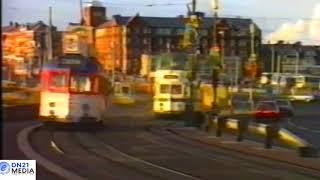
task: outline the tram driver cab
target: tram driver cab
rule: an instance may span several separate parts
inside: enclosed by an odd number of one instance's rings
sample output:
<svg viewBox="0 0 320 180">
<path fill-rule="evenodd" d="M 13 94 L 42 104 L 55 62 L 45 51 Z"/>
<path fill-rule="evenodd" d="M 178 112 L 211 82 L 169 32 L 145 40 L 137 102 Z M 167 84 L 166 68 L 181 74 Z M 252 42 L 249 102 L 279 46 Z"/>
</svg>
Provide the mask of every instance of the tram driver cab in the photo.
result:
<svg viewBox="0 0 320 180">
<path fill-rule="evenodd" d="M 44 121 L 52 121 L 69 123 L 72 122 L 96 122 L 101 121 L 104 113 L 106 109 L 107 99 L 106 99 L 108 91 L 106 79 L 102 76 L 102 70 L 99 63 L 93 59 L 87 58 L 80 56 L 65 56 L 52 63 L 45 65 L 41 72 L 41 87 L 40 118 Z"/>
<path fill-rule="evenodd" d="M 186 106 L 186 101 L 190 95 L 188 83 L 186 76 L 186 71 L 178 70 L 158 70 L 155 74 L 155 78 L 154 89 L 155 91 L 153 99 L 153 111 L 155 115 L 166 114 L 181 114 L 185 112 Z"/>
</svg>

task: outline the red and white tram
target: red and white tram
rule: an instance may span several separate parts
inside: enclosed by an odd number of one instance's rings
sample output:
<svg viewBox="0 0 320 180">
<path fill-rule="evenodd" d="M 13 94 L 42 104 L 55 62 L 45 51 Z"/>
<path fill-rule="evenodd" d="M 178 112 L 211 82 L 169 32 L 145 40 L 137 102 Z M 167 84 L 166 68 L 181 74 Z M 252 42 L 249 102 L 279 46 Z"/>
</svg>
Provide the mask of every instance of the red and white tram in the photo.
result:
<svg viewBox="0 0 320 180">
<path fill-rule="evenodd" d="M 107 96 L 107 81 L 102 75 L 103 71 L 99 63 L 95 59 L 83 57 L 79 55 L 68 55 L 60 58 L 53 63 L 44 66 L 41 72 L 41 93 L 40 110 L 39 112 L 41 120 L 48 121 L 68 123 L 85 122 L 102 122 L 103 115 L 106 109 Z"/>
</svg>

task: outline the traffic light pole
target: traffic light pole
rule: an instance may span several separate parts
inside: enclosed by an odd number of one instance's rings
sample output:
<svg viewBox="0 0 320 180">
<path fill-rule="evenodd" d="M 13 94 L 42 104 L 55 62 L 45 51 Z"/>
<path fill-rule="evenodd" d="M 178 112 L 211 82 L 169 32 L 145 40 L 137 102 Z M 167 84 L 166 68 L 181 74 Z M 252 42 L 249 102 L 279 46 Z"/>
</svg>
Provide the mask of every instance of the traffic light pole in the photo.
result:
<svg viewBox="0 0 320 180">
<path fill-rule="evenodd" d="M 192 51 L 193 56 L 190 62 L 190 71 L 189 80 L 190 96 L 188 101 L 186 105 L 186 115 L 187 115 L 185 119 L 187 123 L 188 123 L 192 126 L 200 126 L 198 119 L 196 119 L 196 114 L 194 104 L 194 99 L 195 101 L 194 94 L 195 96 L 194 87 L 194 82 L 196 78 L 196 75 L 198 63 L 197 63 L 199 51 L 198 52 L 199 42 L 199 37 L 198 30 L 200 23 L 200 18 L 202 13 L 198 12 L 196 12 L 196 0 L 192 0 L 192 12 L 188 12 L 189 18 L 189 24 L 192 28 L 194 33 L 192 34 L 194 35 L 192 39 L 191 46 L 186 46 L 188 49 Z"/>
<path fill-rule="evenodd" d="M 249 100 L 251 105 L 251 109 L 253 109 L 254 105 L 253 94 L 253 86 L 254 80 L 256 73 L 256 62 L 255 45 L 255 27 L 253 23 L 250 24 L 251 43 L 251 56 L 249 60 L 250 68 L 250 87 Z"/>
<path fill-rule="evenodd" d="M 217 70 L 213 69 L 212 74 L 212 81 L 213 95 L 212 110 L 214 114 L 217 109 L 216 105 L 217 99 L 217 92 L 218 78 L 219 72 L 218 74 Z M 217 48 L 217 30 L 216 21 L 218 17 L 218 13 L 217 12 L 219 8 L 218 6 L 218 2 L 216 0 L 213 9 L 214 9 L 213 24 L 213 48 Z"/>
</svg>

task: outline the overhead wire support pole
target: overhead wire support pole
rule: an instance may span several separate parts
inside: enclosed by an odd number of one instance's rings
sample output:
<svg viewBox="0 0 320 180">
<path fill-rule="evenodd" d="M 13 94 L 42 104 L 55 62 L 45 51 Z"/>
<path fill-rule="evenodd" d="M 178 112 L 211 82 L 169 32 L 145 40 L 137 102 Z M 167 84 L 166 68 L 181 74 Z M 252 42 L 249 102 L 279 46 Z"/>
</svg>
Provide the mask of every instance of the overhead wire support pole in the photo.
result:
<svg viewBox="0 0 320 180">
<path fill-rule="evenodd" d="M 218 17 L 218 12 L 217 12 L 219 8 L 218 4 L 218 0 L 214 0 L 211 2 L 214 2 L 213 7 L 213 14 L 214 12 L 213 21 L 213 32 L 212 36 L 213 38 L 212 47 L 214 52 L 215 50 L 215 53 L 218 53 L 217 48 L 218 50 L 217 43 L 217 28 L 216 21 Z M 213 97 L 212 106 L 212 110 L 215 111 L 217 110 L 216 105 L 217 99 L 217 95 L 218 77 L 218 70 L 213 67 L 214 68 L 212 72 L 212 81 Z"/>
<path fill-rule="evenodd" d="M 53 42 L 52 37 L 52 8 L 50 5 L 49 10 L 49 19 L 48 34 L 48 49 L 47 60 L 50 61 L 52 60 L 53 56 L 53 44 L 52 40 Z"/>
<path fill-rule="evenodd" d="M 82 26 L 83 20 L 83 4 L 82 0 L 79 0 L 80 12 L 80 23 Z"/>
</svg>

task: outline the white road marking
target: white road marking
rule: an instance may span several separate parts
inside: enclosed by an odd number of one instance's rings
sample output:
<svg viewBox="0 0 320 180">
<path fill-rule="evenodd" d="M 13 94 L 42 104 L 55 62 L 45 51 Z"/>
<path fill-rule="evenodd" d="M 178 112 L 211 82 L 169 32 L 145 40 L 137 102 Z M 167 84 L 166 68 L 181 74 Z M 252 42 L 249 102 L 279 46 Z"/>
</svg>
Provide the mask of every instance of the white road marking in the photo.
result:
<svg viewBox="0 0 320 180">
<path fill-rule="evenodd" d="M 50 143 L 52 148 L 54 148 L 58 153 L 63 154 L 65 153 L 60 149 L 62 148 L 60 148 L 56 145 L 54 141 L 51 140 Z"/>
<path fill-rule="evenodd" d="M 26 128 L 19 132 L 17 136 L 17 143 L 20 150 L 25 154 L 27 158 L 36 160 L 38 164 L 44 167 L 51 172 L 60 176 L 66 179 L 79 180 L 84 180 L 86 179 L 73 172 L 63 168 L 63 167 L 47 159 L 38 153 L 34 150 L 29 142 L 29 137 L 31 133 L 43 125 L 39 124 L 38 124 Z"/>
<path fill-rule="evenodd" d="M 171 169 L 170 169 L 160 166 L 157 165 L 141 159 L 135 157 L 127 154 L 118 150 L 115 148 L 103 142 L 103 144 L 106 148 L 127 158 L 133 160 L 150 166 L 153 167 L 167 171 L 172 173 L 177 174 L 184 177 L 197 180 L 201 180 L 201 179 L 184 173 Z"/>
</svg>

